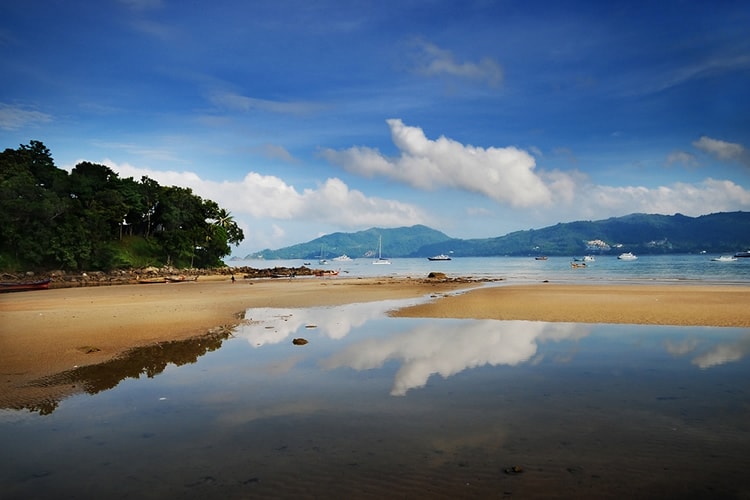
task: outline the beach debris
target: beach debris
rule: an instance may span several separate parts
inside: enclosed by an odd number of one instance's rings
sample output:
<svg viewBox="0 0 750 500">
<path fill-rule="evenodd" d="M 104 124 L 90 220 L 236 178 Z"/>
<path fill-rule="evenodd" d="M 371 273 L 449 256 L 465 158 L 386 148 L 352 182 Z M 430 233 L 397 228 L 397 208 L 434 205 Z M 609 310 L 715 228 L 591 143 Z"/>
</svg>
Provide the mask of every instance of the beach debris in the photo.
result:
<svg viewBox="0 0 750 500">
<path fill-rule="evenodd" d="M 292 340 L 292 343 L 295 345 L 305 345 L 309 342 L 306 339 L 302 338 L 296 338 Z"/>
<path fill-rule="evenodd" d="M 524 472 L 522 467 L 517 465 L 514 465 L 514 466 L 503 469 L 505 473 L 511 475 L 519 474 Z"/>
</svg>

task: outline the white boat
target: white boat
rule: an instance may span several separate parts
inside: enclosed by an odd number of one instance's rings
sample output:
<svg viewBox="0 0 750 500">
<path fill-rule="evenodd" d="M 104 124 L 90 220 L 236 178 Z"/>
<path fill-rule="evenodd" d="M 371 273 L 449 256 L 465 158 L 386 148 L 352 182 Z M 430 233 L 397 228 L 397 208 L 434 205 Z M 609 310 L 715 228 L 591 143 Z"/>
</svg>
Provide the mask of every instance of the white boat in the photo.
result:
<svg viewBox="0 0 750 500">
<path fill-rule="evenodd" d="M 733 262 L 737 261 L 737 257 L 731 256 L 722 256 L 714 258 L 710 260 L 717 262 Z"/>
<path fill-rule="evenodd" d="M 328 264 L 328 263 L 327 259 L 324 258 L 324 254 L 323 247 L 321 244 L 321 248 L 319 260 L 319 264 L 323 265 Z"/>
<path fill-rule="evenodd" d="M 595 257 L 591 255 L 587 255 L 583 257 L 583 261 L 586 262 L 593 262 L 595 261 Z"/>
<path fill-rule="evenodd" d="M 447 255 L 443 254 L 439 254 L 439 255 L 428 257 L 428 260 L 433 261 L 449 261 L 453 259 Z"/>
<path fill-rule="evenodd" d="M 387 259 L 382 257 L 382 235 L 379 239 L 378 254 L 378 259 L 374 260 L 372 264 L 391 264 L 390 260 Z"/>
<path fill-rule="evenodd" d="M 620 260 L 637 260 L 635 259 L 639 258 L 630 252 L 627 252 L 619 255 L 618 258 Z"/>
<path fill-rule="evenodd" d="M 336 257 L 331 260 L 339 262 L 346 261 L 351 261 L 352 259 L 345 254 L 341 254 L 343 255 Z"/>
</svg>

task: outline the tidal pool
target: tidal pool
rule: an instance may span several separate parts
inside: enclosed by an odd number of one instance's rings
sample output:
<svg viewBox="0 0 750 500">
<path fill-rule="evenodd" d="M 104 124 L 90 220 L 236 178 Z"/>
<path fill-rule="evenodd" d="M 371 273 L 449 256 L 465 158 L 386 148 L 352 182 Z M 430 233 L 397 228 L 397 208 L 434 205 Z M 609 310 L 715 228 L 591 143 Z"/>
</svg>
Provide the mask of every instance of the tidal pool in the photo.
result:
<svg viewBox="0 0 750 500">
<path fill-rule="evenodd" d="M 391 318 L 386 312 L 410 302 L 389 301 L 324 308 L 247 310 L 245 322 L 228 336 L 136 353 L 130 361 L 64 374 L 46 384 L 75 382 L 87 391 L 42 408 L 0 409 L 0 498 L 565 498 L 750 498 L 750 362 L 750 329 Z M 293 338 L 306 338 L 307 345 L 292 345 Z"/>
</svg>

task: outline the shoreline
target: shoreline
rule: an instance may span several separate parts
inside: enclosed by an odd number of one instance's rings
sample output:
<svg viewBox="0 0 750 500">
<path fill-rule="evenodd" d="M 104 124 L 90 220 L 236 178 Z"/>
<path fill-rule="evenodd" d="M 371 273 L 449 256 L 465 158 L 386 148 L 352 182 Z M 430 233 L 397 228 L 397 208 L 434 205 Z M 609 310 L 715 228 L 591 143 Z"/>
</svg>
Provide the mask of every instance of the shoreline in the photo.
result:
<svg viewBox="0 0 750 500">
<path fill-rule="evenodd" d="M 28 407 L 37 400 L 56 399 L 82 390 L 70 386 L 40 387 L 36 381 L 80 367 L 110 362 L 135 348 L 209 335 L 213 331 L 230 329 L 241 321 L 247 309 L 259 307 L 302 308 L 420 297 L 430 298 L 423 303 L 394 311 L 390 315 L 398 317 L 515 320 L 582 323 L 611 323 L 721 327 L 750 327 L 750 287 L 733 285 L 680 284 L 622 284 L 510 283 L 501 281 L 491 285 L 472 279 L 370 278 L 332 277 L 314 278 L 239 280 L 233 285 L 227 275 L 205 277 L 197 282 L 62 288 L 0 295 L 0 408 Z"/>
</svg>

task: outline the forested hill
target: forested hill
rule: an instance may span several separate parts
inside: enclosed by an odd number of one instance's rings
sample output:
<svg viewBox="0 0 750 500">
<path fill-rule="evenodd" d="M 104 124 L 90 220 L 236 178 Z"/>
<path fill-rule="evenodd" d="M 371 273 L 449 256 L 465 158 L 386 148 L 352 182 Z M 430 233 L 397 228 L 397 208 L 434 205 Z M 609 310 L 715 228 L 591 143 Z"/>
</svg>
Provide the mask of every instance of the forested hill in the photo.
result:
<svg viewBox="0 0 750 500">
<path fill-rule="evenodd" d="M 439 254 L 450 254 L 457 257 L 506 255 L 513 256 L 546 255 L 574 256 L 578 255 L 616 253 L 630 251 L 642 254 L 683 253 L 730 253 L 750 249 L 750 212 L 730 212 L 691 217 L 678 214 L 670 216 L 643 214 L 636 214 L 596 221 L 581 221 L 559 224 L 541 229 L 520 231 L 494 238 L 461 240 L 453 238 L 424 226 L 417 226 L 392 229 L 373 228 L 355 233 L 337 233 L 324 236 L 308 242 L 277 250 L 265 250 L 246 258 L 287 259 L 315 259 L 322 251 L 327 258 L 343 254 L 353 257 L 372 257 L 382 236 L 383 255 L 390 258 L 405 257 L 427 257 Z"/>
<path fill-rule="evenodd" d="M 242 231 L 234 222 L 230 214 L 213 201 L 201 199 L 186 188 L 161 186 L 150 178 L 121 178 L 107 166 L 86 162 L 78 163 L 70 173 L 56 167 L 49 150 L 39 140 L 15 149 L 7 149 L 0 154 L 0 270 L 7 272 L 22 270 L 107 270 L 118 268 L 170 265 L 178 267 L 211 267 L 223 265 L 221 259 L 230 253 L 229 244 L 237 244 L 245 238 Z"/>
</svg>

